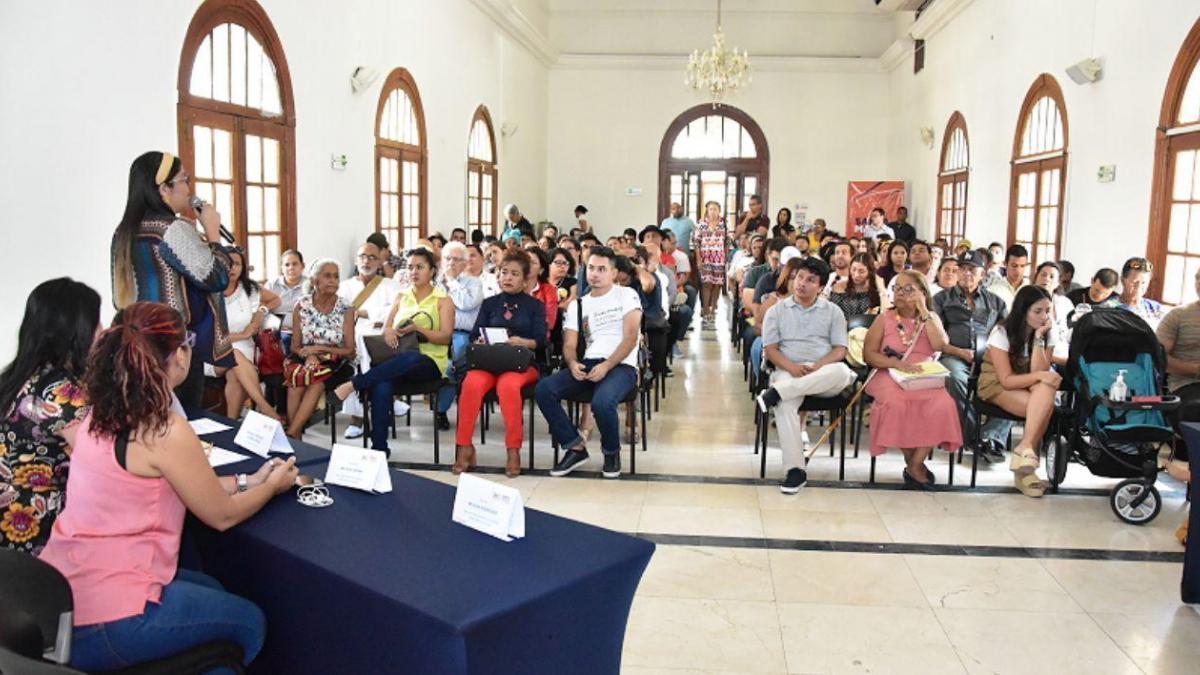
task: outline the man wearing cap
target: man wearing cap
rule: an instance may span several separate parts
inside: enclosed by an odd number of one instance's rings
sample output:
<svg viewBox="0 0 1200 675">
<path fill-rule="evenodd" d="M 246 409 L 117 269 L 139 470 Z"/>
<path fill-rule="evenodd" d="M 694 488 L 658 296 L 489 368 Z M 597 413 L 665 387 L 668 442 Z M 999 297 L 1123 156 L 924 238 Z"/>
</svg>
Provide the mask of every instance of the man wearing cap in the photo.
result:
<svg viewBox="0 0 1200 675">
<path fill-rule="evenodd" d="M 981 287 L 987 262 L 980 251 L 969 251 L 958 257 L 958 286 L 939 293 L 933 299 L 933 308 L 943 323 L 949 340 L 943 351 L 941 362 L 951 373 L 945 385 L 958 406 L 964 439 L 974 439 L 977 420 L 969 400 L 968 381 L 975 364 L 982 362 L 987 340 L 993 328 L 1007 317 L 1007 306 L 1002 299 Z M 982 428 L 982 443 L 973 450 L 980 453 L 980 457 L 991 463 L 1004 462 L 1002 449 L 1013 424 L 1007 420 L 992 418 Z"/>
<path fill-rule="evenodd" d="M 532 238 L 534 230 L 532 225 L 522 214 L 518 206 L 514 204 L 508 204 L 505 208 L 506 217 L 505 228 L 500 241 L 506 241 L 510 239 L 515 239 L 519 241 L 523 233 L 528 233 Z"/>
</svg>

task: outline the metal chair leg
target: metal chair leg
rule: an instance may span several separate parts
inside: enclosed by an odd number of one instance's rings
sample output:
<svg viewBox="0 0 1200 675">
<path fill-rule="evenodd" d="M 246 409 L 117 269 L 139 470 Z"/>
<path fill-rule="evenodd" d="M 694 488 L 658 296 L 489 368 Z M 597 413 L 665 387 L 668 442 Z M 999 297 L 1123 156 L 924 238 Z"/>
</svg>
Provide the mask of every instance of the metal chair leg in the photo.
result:
<svg viewBox="0 0 1200 675">
<path fill-rule="evenodd" d="M 527 434 L 529 438 L 528 442 L 529 462 L 528 468 L 532 471 L 534 468 L 534 435 L 535 429 L 534 424 L 535 418 L 534 416 L 536 404 L 534 398 L 528 399 L 529 407 L 529 417 Z"/>
<path fill-rule="evenodd" d="M 955 459 L 955 453 L 949 453 L 949 459 L 948 464 L 949 468 L 948 481 L 948 485 L 953 486 L 954 484 L 954 471 L 956 462 Z M 934 448 L 933 452 L 936 452 L 936 448 Z"/>
</svg>

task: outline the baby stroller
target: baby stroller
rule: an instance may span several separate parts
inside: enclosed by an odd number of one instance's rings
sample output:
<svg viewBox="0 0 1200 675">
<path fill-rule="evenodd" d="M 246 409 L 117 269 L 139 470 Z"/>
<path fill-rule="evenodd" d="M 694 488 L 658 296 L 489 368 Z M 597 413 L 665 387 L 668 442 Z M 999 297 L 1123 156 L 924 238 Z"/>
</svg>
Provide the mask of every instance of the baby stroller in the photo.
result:
<svg viewBox="0 0 1200 675">
<path fill-rule="evenodd" d="M 1096 476 L 1122 478 L 1110 495 L 1110 506 L 1119 519 L 1132 524 L 1145 524 L 1154 519 L 1161 509 L 1161 498 L 1155 486 L 1160 448 L 1169 444 L 1173 447 L 1175 434 L 1165 415 L 1177 409 L 1180 403 L 1178 397 L 1165 395 L 1166 354 L 1149 325 L 1131 312 L 1120 309 L 1097 309 L 1082 316 L 1075 322 L 1064 381 L 1075 390 L 1060 427 L 1067 439 L 1057 438 L 1047 448 L 1047 466 L 1051 485 L 1057 487 L 1063 480 L 1072 455 Z M 1112 401 L 1107 397 L 1120 369 L 1129 392 L 1124 402 Z"/>
</svg>

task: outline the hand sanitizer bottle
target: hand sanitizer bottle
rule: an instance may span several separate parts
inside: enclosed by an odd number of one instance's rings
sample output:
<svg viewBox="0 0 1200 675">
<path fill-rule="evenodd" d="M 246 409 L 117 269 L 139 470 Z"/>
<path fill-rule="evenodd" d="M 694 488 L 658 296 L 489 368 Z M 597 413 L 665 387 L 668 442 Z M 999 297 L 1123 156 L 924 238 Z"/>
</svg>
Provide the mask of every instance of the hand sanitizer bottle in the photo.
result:
<svg viewBox="0 0 1200 675">
<path fill-rule="evenodd" d="M 1119 369 L 1117 373 L 1115 380 L 1111 386 L 1109 392 L 1109 399 L 1113 401 L 1124 402 L 1127 395 L 1127 386 L 1124 379 L 1124 375 L 1128 372 L 1124 369 Z"/>
</svg>

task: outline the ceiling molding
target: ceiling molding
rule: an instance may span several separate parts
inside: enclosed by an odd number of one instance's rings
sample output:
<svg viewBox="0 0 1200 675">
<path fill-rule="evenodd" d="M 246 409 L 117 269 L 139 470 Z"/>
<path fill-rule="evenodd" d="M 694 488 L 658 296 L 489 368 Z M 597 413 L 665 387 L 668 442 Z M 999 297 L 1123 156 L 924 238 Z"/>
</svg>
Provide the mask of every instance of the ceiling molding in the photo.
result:
<svg viewBox="0 0 1200 675">
<path fill-rule="evenodd" d="M 472 0 L 470 1 L 508 35 L 546 66 L 553 66 L 559 58 L 559 53 L 547 37 L 540 32 L 524 15 L 506 0 Z"/>
<path fill-rule="evenodd" d="M 911 38 L 904 37 L 896 39 L 879 58 L 879 62 L 882 68 L 886 72 L 890 72 L 903 63 L 908 56 L 912 54 L 914 47 L 914 42 Z"/>
<path fill-rule="evenodd" d="M 931 4 L 911 26 L 909 33 L 913 39 L 928 39 L 944 28 L 970 4 L 973 0 L 937 0 Z"/>
<path fill-rule="evenodd" d="M 554 70 L 678 70 L 681 78 L 688 61 L 687 55 L 621 54 L 576 54 L 562 53 L 554 66 Z M 884 73 L 879 59 L 850 57 L 758 56 L 751 55 L 752 72 L 864 73 Z"/>
</svg>

